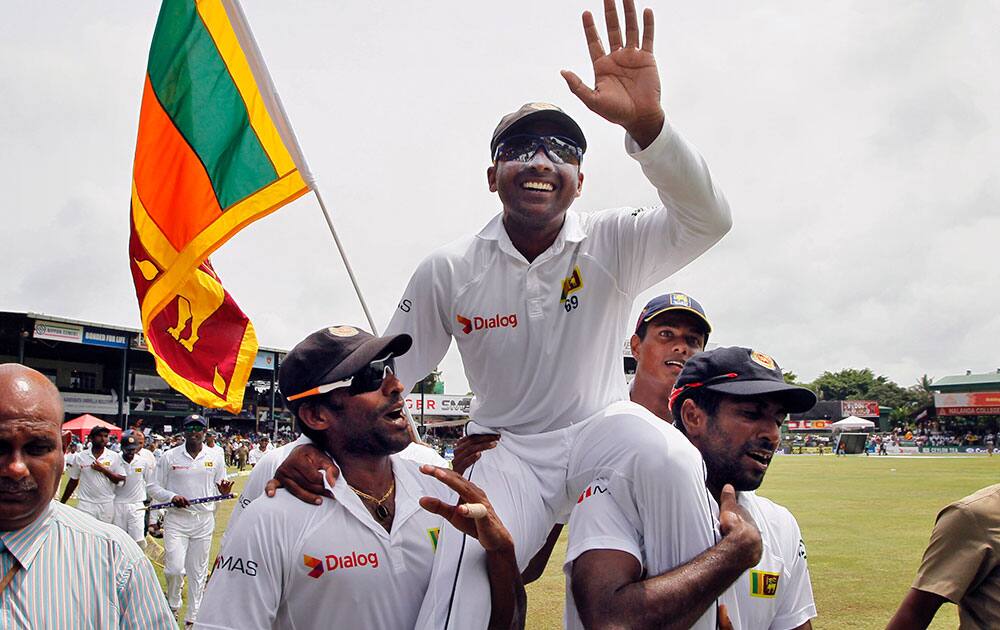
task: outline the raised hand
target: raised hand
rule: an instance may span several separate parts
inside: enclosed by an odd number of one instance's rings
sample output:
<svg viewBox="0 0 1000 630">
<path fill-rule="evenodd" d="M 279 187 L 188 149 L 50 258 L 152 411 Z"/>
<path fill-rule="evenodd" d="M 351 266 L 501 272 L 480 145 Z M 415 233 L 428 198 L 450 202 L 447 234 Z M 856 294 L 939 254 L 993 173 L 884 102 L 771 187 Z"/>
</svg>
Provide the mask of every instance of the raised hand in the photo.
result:
<svg viewBox="0 0 1000 630">
<path fill-rule="evenodd" d="M 459 504 L 451 505 L 433 497 L 422 497 L 419 502 L 423 509 L 446 518 L 451 524 L 464 533 L 477 538 L 486 551 L 513 551 L 514 545 L 511 535 L 492 508 L 484 491 L 474 484 L 453 471 L 429 465 L 421 465 L 421 472 L 435 478 L 451 488 L 459 495 Z"/>
<path fill-rule="evenodd" d="M 589 11 L 583 13 L 583 25 L 587 44 L 594 70 L 594 89 L 589 88 L 574 72 L 566 70 L 561 72 L 570 89 L 588 108 L 609 121 L 621 125 L 643 149 L 654 140 L 662 128 L 665 117 L 660 101 L 660 80 L 653 53 L 654 23 L 652 9 L 645 9 L 643 16 L 643 28 L 641 40 L 634 0 L 623 0 L 625 24 L 625 38 L 623 43 L 615 0 L 604 0 L 604 6 L 610 49 L 605 51 L 592 15 Z"/>
</svg>

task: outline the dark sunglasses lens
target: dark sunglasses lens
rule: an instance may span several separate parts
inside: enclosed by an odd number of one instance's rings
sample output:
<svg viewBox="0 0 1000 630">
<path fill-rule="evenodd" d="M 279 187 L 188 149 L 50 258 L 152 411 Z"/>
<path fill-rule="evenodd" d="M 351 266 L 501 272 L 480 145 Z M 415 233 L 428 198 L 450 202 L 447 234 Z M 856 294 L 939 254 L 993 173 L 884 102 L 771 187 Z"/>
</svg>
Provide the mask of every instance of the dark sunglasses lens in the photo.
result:
<svg viewBox="0 0 1000 630">
<path fill-rule="evenodd" d="M 582 156 L 582 152 L 579 147 L 567 139 L 555 136 L 547 136 L 543 138 L 547 152 L 557 160 L 567 164 L 579 165 Z"/>
<path fill-rule="evenodd" d="M 391 373 L 395 372 L 394 360 L 390 357 L 388 359 L 373 361 L 359 371 L 352 379 L 349 392 L 353 395 L 375 391 L 382 386 L 387 367 Z"/>
<path fill-rule="evenodd" d="M 579 165 L 582 157 L 582 151 L 569 139 L 556 136 L 513 136 L 505 140 L 497 149 L 496 161 L 520 161 L 525 162 L 531 160 L 542 146 L 551 160 L 557 163 Z"/>
</svg>

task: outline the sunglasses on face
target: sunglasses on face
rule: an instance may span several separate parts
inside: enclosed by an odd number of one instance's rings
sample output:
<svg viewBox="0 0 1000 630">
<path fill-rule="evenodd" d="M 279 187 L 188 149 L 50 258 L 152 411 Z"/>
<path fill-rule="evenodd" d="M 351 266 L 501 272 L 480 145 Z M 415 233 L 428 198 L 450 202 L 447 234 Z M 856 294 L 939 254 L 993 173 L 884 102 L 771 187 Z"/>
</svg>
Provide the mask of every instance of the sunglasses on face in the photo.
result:
<svg viewBox="0 0 1000 630">
<path fill-rule="evenodd" d="M 351 396 L 375 391 L 382 387 L 386 375 L 395 373 L 394 358 L 390 355 L 382 359 L 378 359 L 371 362 L 347 379 L 331 383 L 320 385 L 304 392 L 287 397 L 289 401 L 297 400 L 305 397 L 322 394 L 344 387 L 348 388 L 348 392 Z"/>
<path fill-rule="evenodd" d="M 544 149 L 549 159 L 558 164 L 580 165 L 584 152 L 577 144 L 567 137 L 550 135 L 541 136 L 537 135 L 521 134 L 507 137 L 498 145 L 493 157 L 495 161 L 514 161 L 527 162 L 531 160 L 540 148 Z"/>
</svg>

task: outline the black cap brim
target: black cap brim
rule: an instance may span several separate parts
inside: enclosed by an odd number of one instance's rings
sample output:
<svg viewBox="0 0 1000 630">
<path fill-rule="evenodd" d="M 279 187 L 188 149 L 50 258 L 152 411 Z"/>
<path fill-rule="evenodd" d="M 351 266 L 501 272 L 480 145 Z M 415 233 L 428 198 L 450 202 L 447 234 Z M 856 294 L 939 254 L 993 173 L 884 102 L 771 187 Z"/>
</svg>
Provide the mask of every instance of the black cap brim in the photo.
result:
<svg viewBox="0 0 1000 630">
<path fill-rule="evenodd" d="M 412 345 L 412 338 L 407 333 L 389 336 L 372 338 L 362 344 L 343 360 L 326 373 L 320 380 L 321 383 L 332 383 L 343 380 L 358 372 L 366 365 L 375 360 L 386 356 L 391 353 L 394 357 L 404 355 Z"/>
<path fill-rule="evenodd" d="M 746 396 L 775 395 L 781 399 L 788 413 L 799 413 L 807 411 L 814 407 L 817 401 L 817 396 L 811 390 L 798 386 L 772 381 L 759 380 L 755 381 L 745 380 L 719 383 L 705 386 L 705 389 L 729 395 L 742 397 Z"/>
</svg>

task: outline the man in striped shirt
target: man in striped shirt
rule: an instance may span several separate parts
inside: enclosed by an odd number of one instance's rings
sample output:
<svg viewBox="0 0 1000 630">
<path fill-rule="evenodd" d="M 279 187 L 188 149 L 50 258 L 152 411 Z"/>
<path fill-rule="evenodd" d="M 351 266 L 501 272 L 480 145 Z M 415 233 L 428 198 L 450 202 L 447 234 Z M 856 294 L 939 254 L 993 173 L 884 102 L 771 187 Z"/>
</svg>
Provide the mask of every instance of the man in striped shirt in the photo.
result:
<svg viewBox="0 0 1000 630">
<path fill-rule="evenodd" d="M 43 374 L 18 364 L 1 364 L 0 369 L 0 628 L 118 629 L 164 629 L 176 627 L 151 565 L 136 544 L 121 530 L 53 500 L 58 486 L 64 463 L 60 432 L 63 412 L 60 394 Z"/>
</svg>

